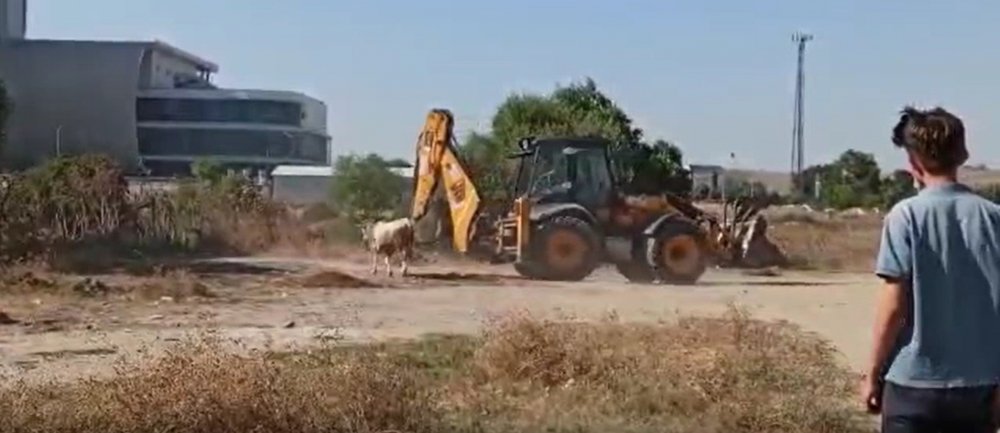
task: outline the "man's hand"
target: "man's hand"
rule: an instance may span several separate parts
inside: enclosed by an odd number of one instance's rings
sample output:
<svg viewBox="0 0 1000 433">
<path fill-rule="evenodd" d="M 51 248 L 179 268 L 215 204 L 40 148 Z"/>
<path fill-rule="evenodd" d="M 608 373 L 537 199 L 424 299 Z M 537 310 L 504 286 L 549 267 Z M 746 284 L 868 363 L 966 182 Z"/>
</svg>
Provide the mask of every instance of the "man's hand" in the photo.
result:
<svg viewBox="0 0 1000 433">
<path fill-rule="evenodd" d="M 862 406 L 869 414 L 879 414 L 881 411 L 882 395 L 882 385 L 877 376 L 870 375 L 866 375 L 861 378 L 859 389 L 859 395 Z"/>
<path fill-rule="evenodd" d="M 870 359 L 868 372 L 862 379 L 859 389 L 860 397 L 868 413 L 877 414 L 881 412 L 882 379 L 885 367 L 891 363 L 890 354 L 893 349 L 904 322 L 907 299 L 905 287 L 899 279 L 886 278 L 885 288 L 880 292 L 873 332 L 873 346 Z"/>
</svg>

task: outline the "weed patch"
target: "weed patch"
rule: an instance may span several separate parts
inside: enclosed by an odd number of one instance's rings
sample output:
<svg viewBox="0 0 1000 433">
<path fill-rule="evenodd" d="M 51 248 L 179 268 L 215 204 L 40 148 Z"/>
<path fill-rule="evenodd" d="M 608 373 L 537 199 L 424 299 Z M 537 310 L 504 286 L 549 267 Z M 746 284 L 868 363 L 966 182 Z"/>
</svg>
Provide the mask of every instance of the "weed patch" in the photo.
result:
<svg viewBox="0 0 1000 433">
<path fill-rule="evenodd" d="M 789 266 L 796 269 L 871 272 L 878 246 L 882 220 L 875 215 L 851 218 L 835 218 L 817 221 L 803 220 L 789 221 L 771 225 L 768 235 L 789 257 Z"/>
<path fill-rule="evenodd" d="M 757 322 L 736 310 L 722 319 L 686 319 L 671 325 L 546 322 L 526 316 L 510 316 L 491 325 L 480 337 L 433 337 L 421 341 L 358 346 L 333 346 L 304 353 L 278 354 L 253 351 L 239 355 L 213 339 L 188 342 L 158 358 L 120 368 L 115 378 L 82 382 L 69 386 L 40 386 L 14 382 L 0 387 L 0 431 L 95 432 L 169 431 L 180 432 L 606 432 L 869 432 L 865 417 L 851 406 L 851 375 L 835 362 L 830 345 L 789 325 Z"/>
</svg>

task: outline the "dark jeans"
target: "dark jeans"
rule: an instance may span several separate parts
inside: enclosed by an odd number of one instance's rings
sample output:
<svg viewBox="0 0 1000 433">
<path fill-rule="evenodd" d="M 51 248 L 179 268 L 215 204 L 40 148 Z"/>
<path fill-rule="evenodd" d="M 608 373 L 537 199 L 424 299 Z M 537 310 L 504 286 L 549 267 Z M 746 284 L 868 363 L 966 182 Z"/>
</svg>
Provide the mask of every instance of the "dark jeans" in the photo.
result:
<svg viewBox="0 0 1000 433">
<path fill-rule="evenodd" d="M 882 408 L 882 433 L 997 433 L 997 427 L 993 420 L 993 401 L 994 387 L 978 387 L 943 389 L 924 389 L 912 388 L 886 383 L 883 391 Z"/>
</svg>

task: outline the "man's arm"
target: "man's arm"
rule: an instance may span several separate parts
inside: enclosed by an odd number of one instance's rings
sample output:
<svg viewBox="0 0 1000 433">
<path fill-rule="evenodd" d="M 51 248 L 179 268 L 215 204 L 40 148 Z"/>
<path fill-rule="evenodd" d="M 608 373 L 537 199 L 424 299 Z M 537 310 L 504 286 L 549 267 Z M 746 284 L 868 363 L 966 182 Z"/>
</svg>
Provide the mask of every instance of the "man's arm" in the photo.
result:
<svg viewBox="0 0 1000 433">
<path fill-rule="evenodd" d="M 907 299 L 906 288 L 902 280 L 890 278 L 885 280 L 885 287 L 879 294 L 876 310 L 876 316 L 873 331 L 873 344 L 869 361 L 867 373 L 868 379 L 876 381 L 880 379 L 888 361 L 889 355 L 893 352 L 900 332 L 904 324 Z"/>
<path fill-rule="evenodd" d="M 876 274 L 886 282 L 878 297 L 875 322 L 873 328 L 873 342 L 867 370 L 861 384 L 861 398 L 869 411 L 875 413 L 880 411 L 883 374 L 891 361 L 890 356 L 897 348 L 898 338 L 906 320 L 909 284 L 912 273 L 912 241 L 909 228 L 909 220 L 905 205 L 897 205 L 886 217 L 876 265 Z"/>
</svg>

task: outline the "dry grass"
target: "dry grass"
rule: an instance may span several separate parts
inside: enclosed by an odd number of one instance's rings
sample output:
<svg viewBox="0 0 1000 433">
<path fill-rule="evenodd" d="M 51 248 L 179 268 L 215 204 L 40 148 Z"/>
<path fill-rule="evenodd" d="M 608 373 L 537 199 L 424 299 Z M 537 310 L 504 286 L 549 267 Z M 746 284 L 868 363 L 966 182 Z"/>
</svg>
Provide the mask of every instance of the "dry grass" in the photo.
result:
<svg viewBox="0 0 1000 433">
<path fill-rule="evenodd" d="M 882 220 L 879 215 L 870 215 L 854 217 L 829 217 L 817 215 L 799 218 L 787 218 L 771 224 L 768 235 L 786 254 L 793 266 L 808 269 L 863 272 L 872 272 L 878 247 Z"/>
<path fill-rule="evenodd" d="M 121 368 L 115 379 L 86 381 L 72 386 L 40 386 L 16 385 L 3 391 L 0 397 L 0 432 L 142 432 L 151 431 L 198 432 L 376 432 L 395 431 L 430 432 L 425 426 L 433 425 L 433 409 L 418 376 L 374 356 L 351 355 L 338 358 L 336 364 L 321 368 L 308 364 L 279 364 L 260 354 L 236 355 L 224 349 L 219 341 L 202 342 L 185 346 L 145 365 Z"/>
<path fill-rule="evenodd" d="M 436 338 L 419 342 L 332 348 L 305 354 L 235 353 L 212 339 L 187 345 L 149 362 L 121 369 L 114 379 L 88 381 L 65 387 L 12 383 L 0 387 L 0 432 L 127 432 L 150 431 L 195 432 L 609 432 L 868 432 L 863 416 L 850 407 L 850 375 L 833 361 L 831 346 L 788 325 L 759 323 L 736 311 L 724 319 L 686 319 L 675 325 L 629 325 L 617 323 L 556 323 L 515 316 L 496 323 L 480 338 L 464 337 Z"/>
</svg>

